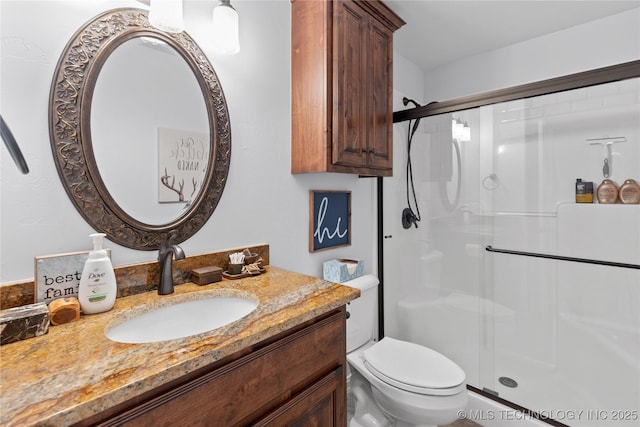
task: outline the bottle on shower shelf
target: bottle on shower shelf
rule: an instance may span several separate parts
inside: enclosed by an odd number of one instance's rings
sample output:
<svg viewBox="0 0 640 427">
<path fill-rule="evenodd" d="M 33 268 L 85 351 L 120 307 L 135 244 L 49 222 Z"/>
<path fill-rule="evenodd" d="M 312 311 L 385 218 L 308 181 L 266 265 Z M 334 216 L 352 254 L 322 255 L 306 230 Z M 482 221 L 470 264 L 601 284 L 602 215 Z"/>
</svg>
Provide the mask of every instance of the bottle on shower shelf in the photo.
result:
<svg viewBox="0 0 640 427">
<path fill-rule="evenodd" d="M 593 203 L 593 182 L 583 182 L 582 179 L 578 178 L 575 185 L 576 195 L 576 203 Z"/>
<path fill-rule="evenodd" d="M 618 189 L 616 185 L 612 180 L 608 179 L 604 179 L 600 185 L 598 186 L 596 191 L 598 203 L 603 204 L 616 204 L 618 197 Z"/>
<path fill-rule="evenodd" d="M 626 179 L 619 190 L 619 195 L 620 201 L 624 204 L 640 204 L 640 185 L 633 179 Z"/>
</svg>

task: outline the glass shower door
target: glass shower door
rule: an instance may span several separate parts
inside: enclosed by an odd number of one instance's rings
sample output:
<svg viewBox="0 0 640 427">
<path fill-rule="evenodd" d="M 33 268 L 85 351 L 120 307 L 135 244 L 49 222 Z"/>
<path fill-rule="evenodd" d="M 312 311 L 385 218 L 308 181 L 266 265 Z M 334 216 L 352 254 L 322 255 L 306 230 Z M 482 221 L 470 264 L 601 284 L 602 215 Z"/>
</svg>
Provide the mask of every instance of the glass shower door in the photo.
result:
<svg viewBox="0 0 640 427">
<path fill-rule="evenodd" d="M 394 178 L 383 180 L 384 189 L 383 238 L 385 282 L 384 295 L 385 335 L 418 343 L 433 348 L 459 364 L 465 371 L 468 383 L 479 387 L 482 375 L 492 379 L 493 353 L 490 330 L 492 322 L 486 322 L 487 310 L 491 305 L 485 297 L 483 248 L 488 244 L 493 233 L 492 224 L 481 215 L 483 209 L 478 198 L 479 190 L 476 185 L 481 163 L 487 160 L 482 152 L 479 108 L 453 115 L 449 114 L 421 119 L 411 142 L 411 169 L 407 172 L 407 130 L 414 127 L 414 122 L 394 126 L 394 172 Z M 405 229 L 402 222 L 402 211 L 409 208 L 421 220 Z M 457 122 L 471 131 L 470 135 L 453 135 L 452 124 Z"/>
<path fill-rule="evenodd" d="M 513 309 L 514 321 L 503 325 L 494 317 L 495 379 L 486 385 L 508 400 L 572 426 L 640 426 L 640 270 L 636 269 L 533 257 L 526 254 L 541 254 L 636 265 L 640 263 L 640 205 L 575 203 L 575 183 L 577 178 L 594 182 L 594 190 L 606 173 L 619 184 L 629 177 L 640 177 L 640 111 L 638 103 L 638 79 L 490 106 L 493 117 L 493 173 L 500 184 L 493 192 L 494 249 L 523 252 L 525 256 L 493 252 L 487 256 L 493 270 L 494 301 Z"/>
<path fill-rule="evenodd" d="M 537 254 L 594 260 L 637 266 L 640 262 L 640 205 L 575 203 L 575 184 L 577 177 L 598 185 L 606 172 L 618 185 L 628 178 L 640 179 L 640 79 L 634 79 L 423 118 L 420 122 L 411 144 L 412 186 L 406 175 L 408 122 L 394 125 L 394 178 L 384 178 L 384 289 L 385 334 L 431 347 L 459 364 L 466 371 L 467 383 L 538 413 L 571 426 L 640 426 L 640 270 L 633 267 L 590 264 L 531 256 Z M 401 211 L 408 206 L 421 215 L 418 227 L 402 228 Z M 464 122 L 470 127 L 470 138 L 457 138 L 451 122 Z"/>
</svg>

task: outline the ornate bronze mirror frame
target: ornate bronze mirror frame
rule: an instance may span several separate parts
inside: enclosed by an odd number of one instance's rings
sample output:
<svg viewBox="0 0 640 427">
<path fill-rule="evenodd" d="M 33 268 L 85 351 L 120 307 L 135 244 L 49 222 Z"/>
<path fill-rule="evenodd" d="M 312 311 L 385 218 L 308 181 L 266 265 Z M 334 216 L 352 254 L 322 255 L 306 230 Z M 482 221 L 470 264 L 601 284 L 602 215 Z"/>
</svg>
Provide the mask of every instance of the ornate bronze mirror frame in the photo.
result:
<svg viewBox="0 0 640 427">
<path fill-rule="evenodd" d="M 116 243 L 133 249 L 157 250 L 172 229 L 172 243 L 179 243 L 189 238 L 205 224 L 217 206 L 225 186 L 230 164 L 231 140 L 229 115 L 221 85 L 211 64 L 193 39 L 185 32 L 174 34 L 157 30 L 149 24 L 147 10 L 124 8 L 108 11 L 94 18 L 77 31 L 66 46 L 56 67 L 50 94 L 49 119 L 51 145 L 58 173 L 68 195 L 78 211 L 90 225 Z M 146 224 L 128 214 L 113 198 L 99 173 L 92 144 L 90 120 L 92 99 L 96 81 L 103 65 L 111 52 L 126 41 L 136 37 L 151 37 L 161 40 L 175 49 L 186 62 L 194 74 L 204 96 L 209 124 L 210 147 L 208 164 L 201 191 L 181 216 L 172 222 L 160 225 Z"/>
</svg>

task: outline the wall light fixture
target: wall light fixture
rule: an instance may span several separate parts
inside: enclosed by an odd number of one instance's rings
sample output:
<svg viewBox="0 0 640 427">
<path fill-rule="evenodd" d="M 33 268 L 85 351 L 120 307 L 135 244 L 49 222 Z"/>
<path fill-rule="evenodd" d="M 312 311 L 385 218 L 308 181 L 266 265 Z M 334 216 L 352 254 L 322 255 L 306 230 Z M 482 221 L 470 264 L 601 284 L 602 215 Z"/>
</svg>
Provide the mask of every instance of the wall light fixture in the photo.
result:
<svg viewBox="0 0 640 427">
<path fill-rule="evenodd" d="M 458 140 L 458 141 L 462 141 L 466 142 L 471 140 L 471 130 L 469 125 L 461 120 L 456 118 L 452 118 L 452 137 Z"/>
<path fill-rule="evenodd" d="M 183 12 L 183 0 L 150 0 L 149 19 L 150 23 L 155 27 L 166 32 L 177 33 L 184 31 Z"/>
<path fill-rule="evenodd" d="M 220 0 L 220 2 L 213 10 L 213 40 L 212 44 L 214 49 L 220 53 L 229 54 L 233 54 L 238 53 L 240 49 L 239 40 L 239 33 L 238 16 L 237 12 L 231 5 L 229 0 Z"/>
</svg>

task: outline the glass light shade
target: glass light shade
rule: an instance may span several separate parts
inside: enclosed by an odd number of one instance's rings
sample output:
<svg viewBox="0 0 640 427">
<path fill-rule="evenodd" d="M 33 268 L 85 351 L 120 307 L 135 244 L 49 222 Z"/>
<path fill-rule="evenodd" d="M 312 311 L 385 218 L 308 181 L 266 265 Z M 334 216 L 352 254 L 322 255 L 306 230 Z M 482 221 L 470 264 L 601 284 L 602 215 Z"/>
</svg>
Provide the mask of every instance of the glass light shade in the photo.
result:
<svg viewBox="0 0 640 427">
<path fill-rule="evenodd" d="M 461 138 L 462 131 L 463 127 L 463 123 L 458 119 L 453 118 L 452 123 L 452 137 L 455 139 L 460 140 Z"/>
<path fill-rule="evenodd" d="M 184 31 L 183 12 L 183 4 L 182 0 L 150 0 L 149 21 L 155 27 L 166 32 L 177 33 Z"/>
<path fill-rule="evenodd" d="M 229 0 L 223 0 L 220 4 L 213 9 L 213 46 L 215 50 L 221 53 L 230 54 L 238 53 L 240 49 L 239 40 L 239 36 L 238 15 L 235 9 L 230 5 Z"/>
<path fill-rule="evenodd" d="M 464 122 L 464 125 L 461 131 L 460 136 L 460 140 L 463 141 L 470 141 L 471 139 L 471 130 L 467 122 Z"/>
</svg>

